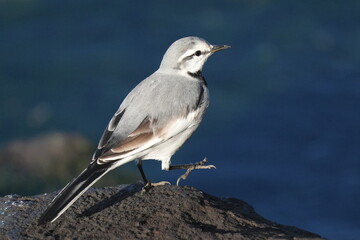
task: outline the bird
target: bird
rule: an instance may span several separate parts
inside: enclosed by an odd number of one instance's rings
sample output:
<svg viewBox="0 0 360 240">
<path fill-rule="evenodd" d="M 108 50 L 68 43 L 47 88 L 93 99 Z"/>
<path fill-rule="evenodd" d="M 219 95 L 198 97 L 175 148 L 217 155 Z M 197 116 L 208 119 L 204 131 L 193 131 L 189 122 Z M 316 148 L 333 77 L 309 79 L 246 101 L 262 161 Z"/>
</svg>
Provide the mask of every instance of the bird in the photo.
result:
<svg viewBox="0 0 360 240">
<path fill-rule="evenodd" d="M 206 81 L 202 73 L 203 66 L 209 57 L 214 53 L 231 47 L 227 45 L 212 45 L 200 37 L 191 36 L 179 39 L 172 43 L 165 53 L 158 69 L 152 74 L 139 83 L 125 98 L 109 122 L 103 133 L 96 150 L 88 167 L 62 189 L 53 200 L 38 220 L 39 225 L 54 221 L 68 209 L 87 189 L 108 172 L 131 161 L 135 161 L 144 181 L 144 188 L 155 185 L 148 181 L 142 167 L 142 160 L 160 160 L 162 170 L 188 169 L 186 173 L 179 178 L 185 179 L 192 169 L 211 169 L 216 167 L 212 165 L 205 165 L 208 159 L 193 164 L 171 165 L 171 157 L 197 129 L 209 104 L 209 92 Z"/>
</svg>

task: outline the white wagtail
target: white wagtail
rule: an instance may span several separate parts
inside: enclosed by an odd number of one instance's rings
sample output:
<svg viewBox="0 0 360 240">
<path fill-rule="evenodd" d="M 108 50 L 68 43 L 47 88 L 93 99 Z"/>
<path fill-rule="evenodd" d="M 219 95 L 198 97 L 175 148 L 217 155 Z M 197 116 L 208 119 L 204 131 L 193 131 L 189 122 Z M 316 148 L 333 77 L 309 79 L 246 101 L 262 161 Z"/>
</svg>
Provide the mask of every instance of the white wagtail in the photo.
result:
<svg viewBox="0 0 360 240">
<path fill-rule="evenodd" d="M 153 159 L 162 161 L 162 170 L 189 169 L 181 178 L 185 179 L 188 173 L 193 169 L 204 168 L 215 168 L 211 165 L 205 166 L 206 159 L 194 164 L 171 166 L 171 157 L 193 133 L 199 125 L 209 102 L 209 96 L 207 84 L 202 74 L 203 65 L 212 54 L 220 50 L 230 48 L 226 45 L 212 45 L 203 39 L 196 37 L 185 37 L 174 42 L 168 49 L 163 57 L 159 69 L 135 87 L 126 97 L 107 126 L 89 165 L 78 177 L 64 187 L 60 193 L 53 199 L 50 205 L 40 218 L 39 223 L 53 222 L 83 194 L 88 188 L 109 171 L 131 161 L 136 160 L 145 185 L 149 185 L 142 168 L 142 160 Z"/>
</svg>

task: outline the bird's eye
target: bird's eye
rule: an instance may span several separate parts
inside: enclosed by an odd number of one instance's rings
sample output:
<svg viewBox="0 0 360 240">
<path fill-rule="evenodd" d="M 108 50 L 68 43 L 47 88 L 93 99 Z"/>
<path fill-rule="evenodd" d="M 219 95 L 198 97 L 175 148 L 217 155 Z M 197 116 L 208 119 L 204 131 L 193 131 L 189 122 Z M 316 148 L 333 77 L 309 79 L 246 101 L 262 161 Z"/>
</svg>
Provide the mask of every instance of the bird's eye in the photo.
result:
<svg viewBox="0 0 360 240">
<path fill-rule="evenodd" d="M 198 49 L 195 53 L 196 56 L 200 56 L 201 55 L 201 51 L 199 50 Z"/>
</svg>

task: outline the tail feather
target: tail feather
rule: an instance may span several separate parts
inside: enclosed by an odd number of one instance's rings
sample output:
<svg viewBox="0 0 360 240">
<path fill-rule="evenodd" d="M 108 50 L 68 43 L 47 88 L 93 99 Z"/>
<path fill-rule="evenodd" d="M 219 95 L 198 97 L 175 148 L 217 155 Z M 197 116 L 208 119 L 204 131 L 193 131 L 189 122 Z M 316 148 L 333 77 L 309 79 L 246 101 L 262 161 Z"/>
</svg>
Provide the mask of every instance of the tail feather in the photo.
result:
<svg viewBox="0 0 360 240">
<path fill-rule="evenodd" d="M 105 174 L 111 169 L 112 164 L 106 164 L 100 165 L 94 162 L 87 168 L 76 178 L 71 182 L 65 186 L 61 192 L 54 198 L 50 205 L 41 216 L 38 221 L 39 224 L 43 224 L 47 222 L 53 222 L 68 208 L 90 187 L 100 178 Z"/>
</svg>

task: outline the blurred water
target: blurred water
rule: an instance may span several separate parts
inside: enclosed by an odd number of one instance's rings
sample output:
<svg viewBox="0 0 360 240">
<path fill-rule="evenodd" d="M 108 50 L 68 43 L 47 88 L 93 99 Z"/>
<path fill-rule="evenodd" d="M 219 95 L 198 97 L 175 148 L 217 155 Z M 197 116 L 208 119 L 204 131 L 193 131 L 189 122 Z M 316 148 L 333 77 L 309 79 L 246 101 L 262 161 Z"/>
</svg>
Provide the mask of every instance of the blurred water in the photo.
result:
<svg viewBox="0 0 360 240">
<path fill-rule="evenodd" d="M 186 182 L 218 196 L 231 196 L 247 200 L 261 214 L 275 221 L 301 227 L 332 239 L 356 239 L 360 232 L 360 211 L 358 205 L 360 201 L 360 151 L 358 146 L 360 142 L 360 83 L 359 79 L 360 33 L 359 1 L 299 1 L 295 2 L 258 0 L 252 1 L 182 1 L 174 3 L 163 1 L 140 2 L 136 1 L 33 1 L 14 0 L 0 2 L 0 145 L 16 138 L 37 135 L 42 132 L 57 130 L 82 133 L 96 143 L 109 119 L 129 90 L 158 67 L 163 53 L 174 40 L 188 35 L 198 35 L 213 43 L 232 45 L 232 49 L 217 54 L 209 60 L 204 70 L 211 92 L 211 106 L 199 130 L 174 158 L 174 163 L 199 161 L 206 156 L 219 169 L 193 173 Z M 158 163 L 146 163 L 146 168 L 153 171 L 153 178 L 172 178 L 174 182 L 179 173 L 160 172 Z"/>
</svg>

